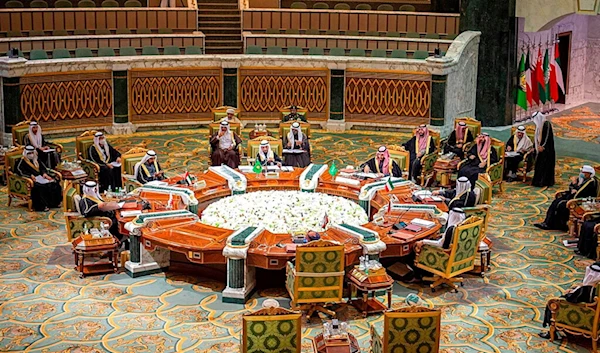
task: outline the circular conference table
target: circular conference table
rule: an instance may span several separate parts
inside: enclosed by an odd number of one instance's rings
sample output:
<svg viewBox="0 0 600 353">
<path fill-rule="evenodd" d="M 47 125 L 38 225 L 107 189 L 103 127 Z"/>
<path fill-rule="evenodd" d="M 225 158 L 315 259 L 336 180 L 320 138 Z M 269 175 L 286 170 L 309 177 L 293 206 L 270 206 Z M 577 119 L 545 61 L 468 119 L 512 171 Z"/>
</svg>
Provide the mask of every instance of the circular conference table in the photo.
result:
<svg viewBox="0 0 600 353">
<path fill-rule="evenodd" d="M 198 264 L 227 264 L 227 259 L 223 253 L 230 237 L 236 230 L 220 228 L 205 224 L 194 214 L 188 214 L 175 219 L 166 217 L 151 220 L 139 228 L 140 241 L 146 250 L 164 249 L 185 254 L 190 262 Z M 416 241 L 438 234 L 441 223 L 427 211 L 393 208 L 391 212 L 379 213 L 385 221 L 379 225 L 372 222 L 362 225 L 362 229 L 373 230 L 386 245 L 386 249 L 379 254 L 380 257 L 402 257 L 410 253 Z M 248 243 L 246 262 L 247 266 L 276 270 L 284 269 L 287 262 L 295 257 L 295 253 L 286 251 L 286 244 L 292 244 L 291 234 L 275 234 L 264 229 Z M 196 177 L 203 182 L 203 187 L 195 188 L 177 184 L 181 177 L 166 180 L 167 184 L 192 191 L 198 203 L 197 211 L 198 215 L 213 201 L 232 195 L 232 190 L 227 179 L 210 169 Z M 289 172 L 280 172 L 277 178 L 268 177 L 263 174 L 245 173 L 247 192 L 274 190 L 300 190 L 300 180 L 305 168 L 295 168 Z M 314 191 L 358 201 L 362 188 L 375 180 L 358 180 L 351 184 L 332 177 L 329 173 L 321 173 Z M 350 236 L 338 227 L 332 227 L 321 233 L 321 239 L 338 241 L 345 246 L 345 266 L 358 263 L 363 253 L 363 248 L 358 238 Z M 405 180 L 403 185 L 396 187 L 389 193 L 383 189 L 376 191 L 370 202 L 368 214 L 372 214 L 389 204 L 390 195 L 395 195 L 401 204 L 418 204 L 411 198 L 414 184 L 406 185 Z M 137 196 L 151 205 L 149 212 L 160 212 L 166 210 L 166 204 L 171 203 L 171 210 L 179 210 L 187 208 L 181 197 L 142 189 Z M 401 221 L 409 223 L 414 217 L 433 221 L 435 225 L 417 232 L 405 230 L 395 231 L 391 234 L 392 226 Z M 118 211 L 116 212 L 122 234 L 131 234 L 124 225 L 134 220 L 135 216 L 124 216 Z M 420 202 L 436 207 L 437 212 L 448 212 L 445 202 Z"/>
</svg>

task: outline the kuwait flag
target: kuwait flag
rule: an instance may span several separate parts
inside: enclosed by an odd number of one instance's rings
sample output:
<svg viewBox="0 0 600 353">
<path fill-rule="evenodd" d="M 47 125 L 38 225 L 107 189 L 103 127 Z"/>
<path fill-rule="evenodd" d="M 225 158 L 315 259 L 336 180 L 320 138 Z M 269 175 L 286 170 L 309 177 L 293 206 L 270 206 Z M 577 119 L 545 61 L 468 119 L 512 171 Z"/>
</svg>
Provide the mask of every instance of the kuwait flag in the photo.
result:
<svg viewBox="0 0 600 353">
<path fill-rule="evenodd" d="M 528 105 L 527 102 L 527 85 L 525 63 L 525 57 L 524 53 L 522 53 L 519 66 L 519 84 L 517 94 L 517 105 L 521 107 L 523 110 L 527 110 Z"/>
<path fill-rule="evenodd" d="M 385 190 L 388 192 L 392 191 L 394 188 L 393 181 L 392 183 L 391 177 L 386 181 L 385 186 Z"/>
<path fill-rule="evenodd" d="M 554 52 L 553 58 L 551 62 L 552 67 L 551 71 L 551 75 L 550 79 L 552 84 L 551 89 L 551 96 L 555 103 L 558 99 L 558 86 L 565 95 L 566 93 L 564 85 L 564 80 L 562 72 L 560 65 L 559 46 L 557 41 L 554 46 Z"/>
</svg>

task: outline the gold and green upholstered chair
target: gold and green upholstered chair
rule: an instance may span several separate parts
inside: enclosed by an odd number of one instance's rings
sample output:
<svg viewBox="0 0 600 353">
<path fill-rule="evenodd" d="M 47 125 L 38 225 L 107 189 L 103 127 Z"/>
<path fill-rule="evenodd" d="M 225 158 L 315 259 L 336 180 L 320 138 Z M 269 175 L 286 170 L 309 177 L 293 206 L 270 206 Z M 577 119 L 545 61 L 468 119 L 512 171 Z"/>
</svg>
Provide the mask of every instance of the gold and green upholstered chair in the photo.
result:
<svg viewBox="0 0 600 353">
<path fill-rule="evenodd" d="M 336 242 L 324 240 L 317 240 L 297 247 L 296 252 L 295 264 L 291 262 L 287 262 L 286 273 L 286 287 L 291 299 L 291 308 L 306 311 L 309 319 L 315 311 L 319 311 L 335 318 L 335 312 L 325 308 L 326 304 L 342 302 L 344 271 L 344 246 Z"/>
<path fill-rule="evenodd" d="M 242 333 L 240 351 L 244 353 L 282 352 L 291 353 L 301 353 L 301 313 L 281 308 L 265 308 L 252 313 L 247 313 L 242 316 Z"/>
<path fill-rule="evenodd" d="M 408 177 L 408 172 L 410 164 L 410 153 L 403 148 L 402 146 L 398 145 L 388 145 L 387 148 L 389 152 L 391 159 L 396 162 L 402 171 L 403 177 Z"/>
<path fill-rule="evenodd" d="M 593 303 L 570 303 L 564 298 L 549 299 L 548 306 L 552 314 L 550 325 L 550 339 L 552 342 L 556 331 L 564 332 L 576 335 L 580 335 L 592 339 L 592 348 L 591 352 L 597 352 L 597 347 L 600 336 L 600 324 L 599 320 L 600 316 L 600 302 L 597 295 L 600 293 L 600 282 L 596 286 L 596 296 Z"/>
<path fill-rule="evenodd" d="M 281 120 L 283 123 L 285 116 L 289 115 L 291 111 L 291 106 L 287 106 L 279 109 L 281 114 Z M 297 106 L 297 114 L 303 117 L 307 121 L 308 121 L 307 112 L 309 111 L 305 108 L 300 106 Z"/>
<path fill-rule="evenodd" d="M 441 139 L 439 131 L 429 130 L 429 133 L 433 140 L 435 144 L 435 150 L 432 152 L 421 157 L 421 171 L 420 182 L 421 186 L 425 186 L 435 175 L 434 165 L 438 158 L 438 153 L 440 149 Z M 416 131 L 417 130 L 413 131 L 413 137 Z"/>
<path fill-rule="evenodd" d="M 480 243 L 478 248 L 479 260 L 476 260 L 476 267 L 478 266 L 479 270 L 479 274 L 483 277 L 485 277 L 485 272 L 489 269 L 490 265 L 491 257 L 491 251 L 492 243 L 490 239 L 486 237 L 486 233 L 488 224 L 489 216 L 489 211 L 491 206 L 487 204 L 477 205 L 473 207 L 464 207 L 462 208 L 467 218 L 474 216 L 482 219 L 483 221 L 481 232 L 482 234 Z"/>
<path fill-rule="evenodd" d="M 33 210 L 32 206 L 31 191 L 34 185 L 33 179 L 20 176 L 16 172 L 16 167 L 17 163 L 23 155 L 24 146 L 19 146 L 8 151 L 5 155 L 5 172 L 7 177 L 8 193 L 8 206 L 11 206 L 12 200 L 16 199 L 27 202 L 29 211 Z M 47 173 L 59 181 L 57 182 L 62 182 L 62 175 L 54 170 L 48 169 Z"/>
<path fill-rule="evenodd" d="M 279 133 L 281 140 L 285 136 L 290 132 L 291 126 L 294 122 L 290 121 L 291 122 L 281 122 L 279 125 Z M 302 133 L 310 138 L 311 136 L 311 130 L 310 123 L 300 122 L 299 122 Z"/>
<path fill-rule="evenodd" d="M 385 312 L 383 321 L 383 330 L 377 328 L 372 323 L 370 327 L 371 347 L 371 353 L 415 352 L 414 353 L 420 352 L 435 353 L 439 352 L 441 327 L 441 311 L 438 309 L 432 309 L 424 307 L 410 306 L 391 311 Z"/>
<path fill-rule="evenodd" d="M 218 122 L 213 122 L 209 123 L 209 132 L 208 136 L 210 139 L 214 133 L 220 129 L 220 121 Z M 236 132 L 234 133 L 241 137 L 241 124 L 237 123 L 230 123 L 230 130 Z"/>
<path fill-rule="evenodd" d="M 234 116 L 238 118 L 239 118 L 239 109 L 229 106 L 221 106 L 212 109 L 213 115 L 213 121 L 218 122 L 219 122 L 224 118 L 227 116 L 226 110 L 230 109 L 234 109 L 235 111 Z"/>
<path fill-rule="evenodd" d="M 87 218 L 82 215 L 80 211 L 79 204 L 81 197 L 75 185 L 70 181 L 66 181 L 63 192 L 63 208 L 67 232 L 67 240 L 70 242 L 81 234 L 85 226 L 88 229 L 95 228 L 100 229 L 100 225 L 103 221 L 109 228 L 112 224 L 112 220 L 107 217 L 91 217 Z"/>
<path fill-rule="evenodd" d="M 516 172 L 517 176 L 521 177 L 524 183 L 527 179 L 527 174 L 532 170 L 535 165 L 535 159 L 537 155 L 533 147 L 530 151 L 523 156 L 523 160 L 519 164 Z M 527 135 L 533 143 L 535 140 L 535 125 L 530 124 L 525 126 Z M 517 126 L 513 126 L 511 129 L 511 136 L 515 134 Z"/>
<path fill-rule="evenodd" d="M 483 204 L 491 204 L 492 196 L 492 185 L 488 175 L 486 174 L 480 174 L 476 183 L 474 189 L 473 189 L 476 195 L 476 205 Z"/>
<path fill-rule="evenodd" d="M 87 174 L 89 180 L 93 180 L 98 182 L 98 178 L 100 170 L 100 166 L 94 162 L 89 159 L 89 149 L 94 143 L 94 136 L 97 131 L 95 130 L 89 130 L 76 137 L 76 146 L 75 144 L 77 158 L 80 162 L 82 168 Z"/>
<path fill-rule="evenodd" d="M 125 153 L 121 155 L 122 173 L 122 181 L 126 192 L 130 192 L 135 189 L 143 185 L 136 179 L 135 170 L 135 165 L 140 162 L 145 155 L 148 150 L 144 148 L 138 147 L 134 147 Z"/>
<path fill-rule="evenodd" d="M 29 125 L 31 121 L 22 121 L 12 127 L 12 133 L 13 145 L 20 146 L 24 145 L 25 136 L 27 136 L 29 132 Z M 61 144 L 54 143 L 47 141 L 48 147 L 55 148 L 58 153 L 62 153 L 64 149 Z"/>
<path fill-rule="evenodd" d="M 505 143 L 495 138 L 491 138 L 491 148 L 494 148 L 498 157 L 498 162 L 491 164 L 487 168 L 485 173 L 492 186 L 499 185 L 500 192 L 503 192 L 503 178 L 504 174 L 505 152 Z M 460 169 L 463 163 L 467 161 L 467 159 L 465 159 L 458 164 L 458 169 Z"/>
<path fill-rule="evenodd" d="M 467 219 L 455 227 L 452 242 L 449 249 L 444 249 L 439 247 L 426 244 L 418 243 L 415 249 L 416 256 L 415 261 L 416 266 L 433 274 L 433 277 L 425 277 L 424 280 L 431 281 L 430 287 L 434 293 L 436 287 L 444 283 L 457 290 L 456 282 L 460 282 L 462 286 L 463 278 L 457 276 L 473 270 L 477 253 L 482 236 L 483 219 L 475 216 Z"/>
<path fill-rule="evenodd" d="M 458 118 L 455 118 L 453 127 L 453 131 L 459 122 L 464 122 L 467 126 L 468 131 L 470 131 L 474 139 L 481 133 L 481 122 L 473 118 L 469 117 L 462 117 Z M 463 151 L 469 151 L 472 146 L 474 142 L 470 142 L 472 143 L 467 143 L 463 144 Z M 448 138 L 442 139 L 441 145 L 444 146 L 447 142 Z"/>
<path fill-rule="evenodd" d="M 266 140 L 268 141 L 271 147 L 272 151 L 280 157 L 282 157 L 283 143 L 281 139 L 278 139 L 271 136 L 260 136 L 248 141 L 247 150 L 247 160 L 249 164 L 253 164 L 255 162 L 257 154 L 259 153 L 260 145 L 261 141 Z"/>
</svg>

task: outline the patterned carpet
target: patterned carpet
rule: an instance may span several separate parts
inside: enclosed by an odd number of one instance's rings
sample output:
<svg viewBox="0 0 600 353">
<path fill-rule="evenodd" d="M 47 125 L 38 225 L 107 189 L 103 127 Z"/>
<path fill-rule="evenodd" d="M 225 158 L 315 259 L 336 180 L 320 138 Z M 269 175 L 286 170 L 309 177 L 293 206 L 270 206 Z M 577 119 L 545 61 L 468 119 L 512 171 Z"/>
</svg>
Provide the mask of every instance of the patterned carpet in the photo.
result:
<svg viewBox="0 0 600 353">
<path fill-rule="evenodd" d="M 278 299 L 284 308 L 289 306 L 289 299 L 283 287 L 260 289 L 245 306 L 221 303 L 221 293 L 225 282 L 172 272 L 133 279 L 124 274 L 117 274 L 80 279 L 73 269 L 73 259 L 66 238 L 62 212 L 54 210 L 48 213 L 27 213 L 24 207 L 7 208 L 3 201 L 0 209 L 0 351 L 25 352 L 237 352 L 240 333 L 241 314 L 259 307 L 265 297 Z M 395 283 L 393 304 L 398 307 L 408 293 L 415 292 L 428 302 L 443 310 L 441 343 L 444 353 L 475 352 L 586 352 L 590 344 L 587 338 L 551 343 L 538 337 L 545 303 L 548 298 L 559 295 L 564 289 L 581 280 L 584 268 L 590 263 L 562 246 L 563 233 L 555 232 L 540 232 L 531 224 L 542 217 L 549 201 L 584 161 L 573 158 L 561 158 L 557 164 L 562 168 L 558 174 L 561 185 L 547 190 L 527 187 L 520 183 L 509 184 L 502 195 L 495 194 L 492 221 L 487 235 L 493 240 L 492 270 L 485 279 L 469 275 L 457 294 L 444 289 L 432 293 L 425 285 Z M 162 164 L 170 171 L 198 171 L 208 166 L 206 130 L 137 133 L 131 136 L 110 137 L 110 141 L 123 152 L 134 145 L 157 149 Z M 402 134 L 357 132 L 341 134 L 314 131 L 312 140 L 313 160 L 321 162 L 336 161 L 337 165 L 357 164 L 382 143 L 397 144 L 408 137 Z M 363 352 L 368 352 L 370 324 L 382 325 L 382 317 L 376 315 L 363 320 L 352 307 L 341 305 L 336 308 L 341 318 L 349 320 L 351 331 L 358 339 Z M 312 352 L 310 338 L 322 330 L 316 322 L 304 327 L 303 352 Z M 61 139 L 67 149 L 66 157 L 73 158 L 73 139 Z M 6 201 L 5 187 L 0 197 Z"/>
<path fill-rule="evenodd" d="M 589 141 L 589 142 L 600 143 L 600 103 L 588 103 L 583 105 L 560 112 L 552 116 L 552 121 L 555 127 L 556 136 L 567 139 Z"/>
</svg>

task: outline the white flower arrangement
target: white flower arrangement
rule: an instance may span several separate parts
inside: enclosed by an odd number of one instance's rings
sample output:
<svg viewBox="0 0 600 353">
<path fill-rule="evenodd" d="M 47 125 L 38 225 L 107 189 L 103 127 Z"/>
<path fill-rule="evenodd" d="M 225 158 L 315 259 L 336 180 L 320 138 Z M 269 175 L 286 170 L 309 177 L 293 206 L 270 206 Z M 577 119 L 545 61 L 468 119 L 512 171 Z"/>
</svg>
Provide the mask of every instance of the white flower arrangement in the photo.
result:
<svg viewBox="0 0 600 353">
<path fill-rule="evenodd" d="M 339 224 L 344 223 L 354 225 L 361 225 L 368 222 L 368 215 L 358 204 L 344 198 L 320 193 L 308 193 L 297 191 L 259 191 L 224 198 L 208 206 L 202 213 L 201 222 L 216 227 L 236 230 L 250 226 L 261 226 L 273 233 L 281 234 L 305 232 L 309 230 L 321 231 L 326 230 L 321 227 L 323 219 L 326 213 L 330 224 Z"/>
</svg>

